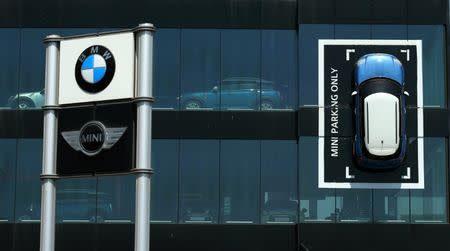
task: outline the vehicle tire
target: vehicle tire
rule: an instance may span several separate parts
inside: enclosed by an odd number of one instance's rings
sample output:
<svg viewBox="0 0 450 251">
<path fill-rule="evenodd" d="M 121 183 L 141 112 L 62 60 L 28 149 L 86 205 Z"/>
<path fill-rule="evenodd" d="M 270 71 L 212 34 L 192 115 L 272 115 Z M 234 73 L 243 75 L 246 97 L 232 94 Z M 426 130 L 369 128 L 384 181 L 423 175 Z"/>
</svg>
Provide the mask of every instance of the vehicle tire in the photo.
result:
<svg viewBox="0 0 450 251">
<path fill-rule="evenodd" d="M 260 105 L 260 109 L 263 110 L 269 110 L 274 109 L 274 107 L 273 103 L 269 100 L 262 100 Z"/>
<path fill-rule="evenodd" d="M 195 100 L 189 100 L 185 102 L 183 106 L 183 109 L 188 110 L 194 109 L 198 109 L 202 107 L 201 103 L 199 101 Z"/>
<path fill-rule="evenodd" d="M 19 99 L 17 103 L 17 106 L 14 108 L 23 109 L 34 108 L 35 106 L 34 102 L 28 99 Z"/>
</svg>

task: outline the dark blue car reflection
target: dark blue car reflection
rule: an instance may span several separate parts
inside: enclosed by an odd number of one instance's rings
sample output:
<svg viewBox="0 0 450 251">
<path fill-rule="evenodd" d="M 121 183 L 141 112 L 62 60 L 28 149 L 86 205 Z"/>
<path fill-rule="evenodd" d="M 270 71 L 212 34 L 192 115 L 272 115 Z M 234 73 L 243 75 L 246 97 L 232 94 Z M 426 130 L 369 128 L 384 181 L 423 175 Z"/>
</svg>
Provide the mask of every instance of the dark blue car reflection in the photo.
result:
<svg viewBox="0 0 450 251">
<path fill-rule="evenodd" d="M 211 89 L 209 90 L 196 92 L 184 93 L 179 97 L 182 109 L 228 109 L 245 109 L 260 110 L 281 109 L 285 108 L 286 100 L 285 94 L 287 89 L 286 86 L 274 83 L 274 82 L 257 78 L 245 77 L 231 77 L 223 80 Z"/>
<path fill-rule="evenodd" d="M 405 158 L 406 154 L 407 139 L 406 134 L 406 100 L 405 96 L 409 95 L 404 89 L 404 68 L 400 61 L 395 57 L 388 54 L 376 53 L 366 55 L 359 59 L 356 64 L 354 73 L 355 85 L 355 91 L 351 94 L 354 96 L 355 128 L 354 151 L 355 159 L 359 166 L 371 169 L 385 169 L 398 167 Z"/>
</svg>

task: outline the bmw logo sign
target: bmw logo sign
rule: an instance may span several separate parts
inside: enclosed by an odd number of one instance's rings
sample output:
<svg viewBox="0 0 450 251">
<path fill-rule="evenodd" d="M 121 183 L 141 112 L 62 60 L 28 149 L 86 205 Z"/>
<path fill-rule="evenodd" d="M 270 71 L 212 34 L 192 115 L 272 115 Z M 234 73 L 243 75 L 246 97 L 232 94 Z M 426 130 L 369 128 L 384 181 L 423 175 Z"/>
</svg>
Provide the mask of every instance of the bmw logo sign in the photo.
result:
<svg viewBox="0 0 450 251">
<path fill-rule="evenodd" d="M 110 83 L 114 75 L 115 71 L 115 62 L 114 57 L 110 50 L 103 46 L 99 45 L 94 45 L 89 47 L 82 52 L 77 61 L 75 68 L 75 74 L 76 80 L 80 88 L 85 91 L 91 93 L 96 93 L 100 92 L 106 88 Z"/>
</svg>

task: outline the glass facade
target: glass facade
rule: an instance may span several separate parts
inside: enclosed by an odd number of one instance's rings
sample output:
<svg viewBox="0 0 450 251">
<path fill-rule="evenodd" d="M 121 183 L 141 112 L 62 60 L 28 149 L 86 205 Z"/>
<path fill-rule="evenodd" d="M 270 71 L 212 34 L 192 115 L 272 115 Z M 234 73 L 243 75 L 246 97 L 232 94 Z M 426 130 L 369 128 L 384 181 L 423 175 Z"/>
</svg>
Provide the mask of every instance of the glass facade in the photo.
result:
<svg viewBox="0 0 450 251">
<path fill-rule="evenodd" d="M 14 220 L 14 201 L 16 177 L 16 163 L 17 141 L 14 139 L 1 139 L 0 142 L 0 202 L 0 222 L 8 222 Z"/>
<path fill-rule="evenodd" d="M 278 110 L 294 109 L 297 103 L 297 32 L 293 30 L 259 30 L 237 29 L 160 29 L 155 37 L 155 105 L 156 109 L 175 110 Z"/>
<path fill-rule="evenodd" d="M 218 223 L 218 215 L 219 177 L 219 142 L 216 140 L 182 140 L 180 144 L 179 188 L 180 193 L 179 200 L 179 221 L 186 223 Z"/>
<path fill-rule="evenodd" d="M 40 220 L 40 199 L 41 195 L 40 186 L 40 179 L 36 178 L 39 177 L 41 172 L 42 158 L 42 139 L 17 139 L 17 158 L 15 186 L 15 208 L 14 212 L 15 216 L 15 221 L 22 222 L 34 222 Z"/>
<path fill-rule="evenodd" d="M 153 139 L 153 168 L 151 221 L 156 223 L 211 224 L 275 224 L 312 223 L 448 223 L 448 180 L 448 139 L 444 137 L 425 138 L 425 190 L 372 189 L 319 189 L 317 171 L 318 137 L 301 136 L 297 139 L 284 140 L 238 139 Z M 154 78 L 155 110 L 272 111 L 296 110 L 300 107 L 317 106 L 317 39 L 423 39 L 424 107 L 446 108 L 444 27 L 435 25 L 322 25 L 300 25 L 298 30 L 242 29 L 158 29 L 155 39 L 155 65 Z M 42 39 L 45 35 L 55 33 L 65 35 L 96 32 L 100 29 L 0 29 L 0 52 L 10 60 L 0 61 L 0 109 L 30 109 L 42 106 L 44 90 L 44 50 Z M 134 221 L 134 175 L 91 177 L 57 180 L 56 220 L 63 223 L 78 222 L 130 223 Z M 18 138 L 0 138 L 0 222 L 37 222 L 40 216 L 40 179 L 42 156 L 42 139 Z"/>
<path fill-rule="evenodd" d="M 231 140 L 221 141 L 220 172 L 221 196 L 220 200 L 221 204 L 223 223 L 259 223 L 259 204 L 260 178 L 261 166 L 260 157 L 261 155 L 259 142 L 252 140 L 241 140 L 233 141 Z"/>
<path fill-rule="evenodd" d="M 0 63 L 2 68 L 2 73 L 0 77 L 0 107 L 17 108 L 18 105 L 17 102 L 13 101 L 13 97 L 17 95 L 18 91 L 19 75 L 19 66 L 20 44 L 20 40 L 21 34 L 20 29 L 0 29 L 0 35 L 2 38 L 0 41 L 2 55 L 3 55 L 11 60 L 5 60 Z"/>
</svg>

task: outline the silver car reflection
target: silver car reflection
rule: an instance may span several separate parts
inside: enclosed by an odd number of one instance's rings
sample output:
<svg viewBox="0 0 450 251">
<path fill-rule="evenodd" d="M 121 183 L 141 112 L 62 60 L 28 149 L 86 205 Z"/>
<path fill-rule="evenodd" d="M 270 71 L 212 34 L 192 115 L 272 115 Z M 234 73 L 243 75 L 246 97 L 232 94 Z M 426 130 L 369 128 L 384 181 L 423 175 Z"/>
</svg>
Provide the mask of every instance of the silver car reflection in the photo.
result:
<svg viewBox="0 0 450 251">
<path fill-rule="evenodd" d="M 45 92 L 44 89 L 42 90 L 37 92 L 19 93 L 16 95 L 12 96 L 8 99 L 7 106 L 14 109 L 23 109 L 39 107 L 43 106 L 45 101 L 44 96 Z"/>
</svg>

